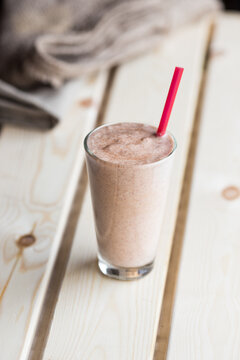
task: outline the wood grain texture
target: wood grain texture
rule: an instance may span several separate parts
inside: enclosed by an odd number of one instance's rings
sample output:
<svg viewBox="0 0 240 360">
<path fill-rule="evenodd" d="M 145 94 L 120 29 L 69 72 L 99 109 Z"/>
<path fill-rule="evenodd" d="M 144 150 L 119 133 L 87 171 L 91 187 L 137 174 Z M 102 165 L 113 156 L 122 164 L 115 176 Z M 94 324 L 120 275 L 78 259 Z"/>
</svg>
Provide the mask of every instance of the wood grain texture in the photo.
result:
<svg viewBox="0 0 240 360">
<path fill-rule="evenodd" d="M 47 339 L 59 292 L 66 268 L 69 257 L 74 236 L 78 222 L 79 215 L 81 212 L 82 207 L 87 185 L 87 172 L 85 164 L 82 169 L 78 184 L 71 207 L 63 234 L 61 242 L 50 278 L 42 309 L 32 344 L 30 354 L 27 360 L 41 359 Z M 115 72 L 112 68 L 108 73 L 108 78 L 100 109 L 99 108 L 96 125 L 102 122 L 108 102 L 111 90 Z M 80 101 L 81 105 L 84 101 L 84 106 L 90 102 L 90 98 L 87 98 Z"/>
<path fill-rule="evenodd" d="M 207 359 L 212 360 L 239 359 L 240 349 L 239 332 L 240 286 L 239 273 L 240 251 L 239 235 L 240 231 L 239 215 L 240 211 L 240 144 L 239 140 L 240 128 L 239 114 L 240 110 L 239 96 L 240 90 L 240 75 L 239 71 L 240 53 L 239 33 L 240 29 L 240 15 L 224 15 L 218 19 L 215 29 L 208 69 L 207 82 L 202 111 L 200 133 L 191 193 L 188 216 L 174 309 L 168 354 L 168 360 L 182 359 L 187 360 Z"/>
<path fill-rule="evenodd" d="M 74 86 L 68 85 L 68 95 L 74 99 L 59 126 L 51 132 L 42 132 L 7 126 L 3 126 L 0 143 L 0 288 L 0 358 L 9 360 L 26 359 L 30 348 L 51 273 L 56 257 L 78 179 L 79 174 L 83 164 L 83 157 L 82 142 L 85 135 L 94 125 L 102 98 L 106 81 L 106 74 L 102 73 L 92 82 L 87 77 L 74 82 Z M 91 106 L 83 106 L 81 101 L 92 98 Z M 58 106 L 57 100 L 54 106 Z"/>
<path fill-rule="evenodd" d="M 204 21 L 183 29 L 177 34 L 170 36 L 162 46 L 146 56 L 135 60 L 121 67 L 117 72 L 104 122 L 137 121 L 156 125 L 165 99 L 174 66 L 185 66 L 185 73 L 172 115 L 170 128 L 177 138 L 179 144 L 164 225 L 162 229 L 159 247 L 154 271 L 145 278 L 132 282 L 121 282 L 108 279 L 101 275 L 97 269 L 96 260 L 96 245 L 89 191 L 87 194 L 78 226 L 67 270 L 57 304 L 49 337 L 43 359 L 47 360 L 110 359 L 131 359 L 144 360 L 153 358 L 156 333 L 171 245 L 172 236 L 174 228 L 186 159 L 191 134 L 196 102 L 201 76 L 209 23 Z"/>
</svg>

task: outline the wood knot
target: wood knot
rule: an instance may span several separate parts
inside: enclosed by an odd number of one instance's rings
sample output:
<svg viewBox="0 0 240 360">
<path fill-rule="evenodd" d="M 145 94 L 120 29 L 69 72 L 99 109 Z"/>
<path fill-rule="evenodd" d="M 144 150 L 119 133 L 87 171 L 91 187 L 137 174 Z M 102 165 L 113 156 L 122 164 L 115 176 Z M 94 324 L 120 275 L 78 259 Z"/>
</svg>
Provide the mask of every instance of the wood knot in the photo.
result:
<svg viewBox="0 0 240 360">
<path fill-rule="evenodd" d="M 33 245 L 36 241 L 36 239 L 34 235 L 32 234 L 28 234 L 21 236 L 17 241 L 17 246 L 20 248 L 25 248 Z"/>
<path fill-rule="evenodd" d="M 212 48 L 211 50 L 210 48 L 210 57 L 213 58 L 225 55 L 225 51 L 222 49 L 216 49 Z"/>
<path fill-rule="evenodd" d="M 225 198 L 227 200 L 233 200 L 237 199 L 240 195 L 240 189 L 235 186 L 230 186 L 223 189 L 222 194 L 223 198 Z"/>
<path fill-rule="evenodd" d="M 91 107 L 93 103 L 93 100 L 90 98 L 86 98 L 81 100 L 80 99 L 79 104 L 80 106 L 86 108 Z"/>
</svg>

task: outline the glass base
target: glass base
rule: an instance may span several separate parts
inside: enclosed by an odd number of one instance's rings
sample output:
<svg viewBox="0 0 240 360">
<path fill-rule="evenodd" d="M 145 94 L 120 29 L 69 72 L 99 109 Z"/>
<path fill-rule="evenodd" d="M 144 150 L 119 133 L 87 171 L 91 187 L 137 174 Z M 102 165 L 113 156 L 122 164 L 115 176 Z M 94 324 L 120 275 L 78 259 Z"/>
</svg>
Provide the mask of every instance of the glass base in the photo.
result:
<svg viewBox="0 0 240 360">
<path fill-rule="evenodd" d="M 139 267 L 130 267 L 128 268 L 115 266 L 110 264 L 103 259 L 99 254 L 98 256 L 98 265 L 101 272 L 105 275 L 112 278 L 120 280 L 132 280 L 139 279 L 151 272 L 153 268 L 154 262 L 152 262 L 143 266 Z"/>
</svg>

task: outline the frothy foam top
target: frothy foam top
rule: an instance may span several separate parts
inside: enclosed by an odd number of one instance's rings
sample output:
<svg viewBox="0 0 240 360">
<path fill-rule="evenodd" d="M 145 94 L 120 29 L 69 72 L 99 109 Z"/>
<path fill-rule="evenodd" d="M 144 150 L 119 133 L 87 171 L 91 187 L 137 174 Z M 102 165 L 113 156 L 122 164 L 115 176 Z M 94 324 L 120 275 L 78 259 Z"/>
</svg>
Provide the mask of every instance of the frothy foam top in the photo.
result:
<svg viewBox="0 0 240 360">
<path fill-rule="evenodd" d="M 106 161 L 119 164 L 124 164 L 135 165 L 151 163 L 158 161 L 168 156 L 173 151 L 174 145 L 174 141 L 171 135 L 167 134 L 161 137 L 156 136 L 157 129 L 153 126 L 136 123 L 120 123 L 102 127 L 95 131 L 89 136 L 87 145 L 92 153 L 99 158 Z"/>
</svg>

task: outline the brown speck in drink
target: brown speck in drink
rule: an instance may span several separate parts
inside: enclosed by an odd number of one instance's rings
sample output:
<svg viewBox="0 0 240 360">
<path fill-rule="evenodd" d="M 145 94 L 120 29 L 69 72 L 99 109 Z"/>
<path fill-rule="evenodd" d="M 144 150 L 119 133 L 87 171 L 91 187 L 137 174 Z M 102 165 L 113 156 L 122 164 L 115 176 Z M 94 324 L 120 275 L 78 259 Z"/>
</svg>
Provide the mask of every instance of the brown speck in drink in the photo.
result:
<svg viewBox="0 0 240 360">
<path fill-rule="evenodd" d="M 33 245 L 36 241 L 36 239 L 34 235 L 32 234 L 28 234 L 21 236 L 17 241 L 17 243 L 16 241 L 18 247 L 21 248 L 25 248 Z"/>
<path fill-rule="evenodd" d="M 237 199 L 240 195 L 240 189 L 235 186 L 229 186 L 224 189 L 223 188 L 222 194 L 223 198 L 227 200 L 233 200 Z"/>
<path fill-rule="evenodd" d="M 79 104 L 80 106 L 86 108 L 91 107 L 93 103 L 93 100 L 90 98 L 86 98 L 81 100 L 80 99 Z"/>
</svg>

